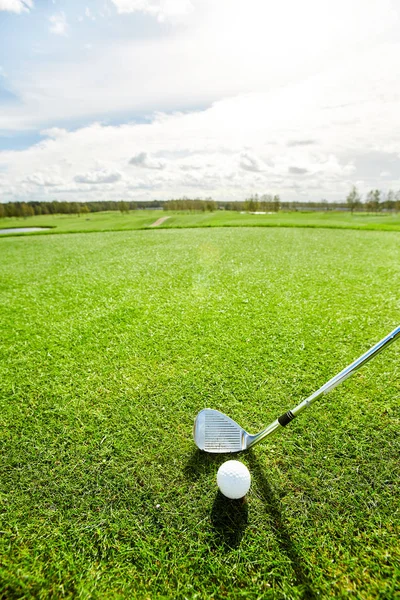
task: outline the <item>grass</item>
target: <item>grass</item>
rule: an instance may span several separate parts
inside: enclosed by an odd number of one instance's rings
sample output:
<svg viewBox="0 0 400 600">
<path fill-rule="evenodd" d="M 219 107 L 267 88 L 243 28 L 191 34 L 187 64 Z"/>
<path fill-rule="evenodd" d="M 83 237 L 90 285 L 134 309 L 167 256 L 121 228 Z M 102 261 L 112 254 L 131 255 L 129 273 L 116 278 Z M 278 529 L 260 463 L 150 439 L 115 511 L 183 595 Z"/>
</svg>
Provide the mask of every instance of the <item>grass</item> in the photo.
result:
<svg viewBox="0 0 400 600">
<path fill-rule="evenodd" d="M 287 427 L 283 433 L 239 457 L 252 472 L 253 482 L 246 503 L 228 502 L 216 493 L 215 473 L 227 456 L 209 456 L 195 450 L 190 433 L 194 416 L 205 405 L 223 410 L 248 429 L 255 432 L 308 395 L 395 327 L 399 320 L 400 245 L 397 233 L 292 228 L 166 229 L 86 234 L 13 237 L 1 239 L 0 438 L 1 447 L 0 500 L 0 598 L 12 598 L 138 598 L 267 598 L 397 598 L 399 593 L 399 368 L 400 344 L 396 343 Z"/>
<path fill-rule="evenodd" d="M 109 212 L 93 213 L 86 216 L 58 215 L 35 216 L 26 219 L 16 218 L 8 218 L 0 219 L 0 228 L 37 227 L 51 227 L 49 231 L 32 233 L 6 234 L 1 235 L 47 235 L 57 233 L 95 232 L 110 231 L 123 231 L 149 228 L 160 217 L 169 217 L 159 228 L 229 227 L 294 227 L 367 230 L 400 231 L 400 214 L 376 213 L 354 213 L 332 212 L 322 213 L 282 212 L 262 215 L 248 214 L 232 211 L 217 211 L 213 213 L 167 212 L 156 210 L 141 210 L 123 214 L 116 212 Z"/>
<path fill-rule="evenodd" d="M 0 219 L 0 228 L 37 227 L 51 227 L 50 231 L 46 232 L 37 232 L 28 235 L 45 235 L 57 233 L 64 233 L 114 231 L 119 231 L 139 229 L 148 227 L 161 216 L 165 215 L 164 211 L 150 210 L 144 211 L 132 211 L 128 215 L 113 211 L 109 212 L 92 213 L 87 215 L 49 215 L 35 216 L 24 219 L 15 217 Z M 14 234 L 25 236 L 26 234 Z M 2 234 L 5 236 L 11 234 Z"/>
<path fill-rule="evenodd" d="M 325 213 L 311 212 L 282 212 L 262 215 L 250 214 L 244 214 L 233 211 L 219 211 L 214 213 L 192 214 L 172 213 L 169 219 L 163 224 L 163 228 L 180 227 L 268 227 L 288 227 L 364 229 L 375 230 L 400 231 L 400 214 L 354 213 L 329 212 Z"/>
</svg>

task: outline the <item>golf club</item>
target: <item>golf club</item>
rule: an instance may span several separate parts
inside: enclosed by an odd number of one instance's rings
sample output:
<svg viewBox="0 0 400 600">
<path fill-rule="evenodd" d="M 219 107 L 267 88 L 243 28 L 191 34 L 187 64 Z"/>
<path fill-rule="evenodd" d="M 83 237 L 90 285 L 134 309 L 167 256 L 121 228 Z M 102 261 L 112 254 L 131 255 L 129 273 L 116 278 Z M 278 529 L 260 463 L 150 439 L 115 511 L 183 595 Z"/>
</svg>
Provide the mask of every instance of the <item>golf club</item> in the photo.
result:
<svg viewBox="0 0 400 600">
<path fill-rule="evenodd" d="M 216 410 L 206 408 L 200 411 L 195 419 L 193 433 L 194 441 L 198 448 L 210 453 L 223 453 L 243 451 L 253 446 L 293 420 L 298 415 L 320 397 L 328 393 L 349 377 L 362 366 L 397 339 L 400 335 L 400 325 L 389 334 L 360 357 L 331 379 L 309 397 L 274 421 L 259 433 L 252 435 L 247 432 L 228 416 Z"/>
</svg>

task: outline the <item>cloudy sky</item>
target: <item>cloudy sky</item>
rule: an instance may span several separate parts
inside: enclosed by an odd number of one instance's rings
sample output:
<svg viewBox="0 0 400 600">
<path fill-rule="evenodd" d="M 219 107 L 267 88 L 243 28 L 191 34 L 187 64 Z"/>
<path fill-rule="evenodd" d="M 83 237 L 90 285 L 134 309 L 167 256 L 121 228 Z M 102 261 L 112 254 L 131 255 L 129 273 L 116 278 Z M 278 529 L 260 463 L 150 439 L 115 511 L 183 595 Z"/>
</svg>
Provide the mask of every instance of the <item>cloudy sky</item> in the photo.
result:
<svg viewBox="0 0 400 600">
<path fill-rule="evenodd" d="M 175 0 L 0 0 L 0 201 L 37 199 L 82 200 L 109 199 L 165 199 L 184 195 L 237 201 L 253 193 L 279 193 L 284 200 L 342 200 L 353 183 L 364 193 L 372 187 L 400 190 L 400 7 L 397 0 Z"/>
</svg>

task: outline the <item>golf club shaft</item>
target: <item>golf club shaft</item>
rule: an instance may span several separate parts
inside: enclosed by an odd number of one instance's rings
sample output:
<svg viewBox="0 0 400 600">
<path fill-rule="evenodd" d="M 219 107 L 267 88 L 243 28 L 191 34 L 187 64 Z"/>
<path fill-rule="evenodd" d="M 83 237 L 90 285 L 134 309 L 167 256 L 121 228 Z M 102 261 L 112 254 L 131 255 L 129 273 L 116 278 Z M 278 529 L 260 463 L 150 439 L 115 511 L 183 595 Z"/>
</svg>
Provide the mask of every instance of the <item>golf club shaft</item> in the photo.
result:
<svg viewBox="0 0 400 600">
<path fill-rule="evenodd" d="M 323 395 L 328 393 L 358 370 L 362 366 L 372 359 L 380 352 L 396 340 L 400 335 L 400 325 L 389 334 L 360 357 L 331 379 L 309 397 L 270 424 L 265 430 L 256 435 L 252 445 L 260 441 L 280 428 L 280 426 L 285 426 L 304 410 L 310 406 L 313 402 Z"/>
<path fill-rule="evenodd" d="M 362 366 L 375 357 L 375 356 L 392 343 L 400 336 L 400 326 L 399 326 L 369 350 L 344 369 L 301 403 L 291 410 L 292 414 L 296 416 L 310 405 L 317 399 L 323 395 L 328 393 L 341 383 L 351 376 Z"/>
</svg>

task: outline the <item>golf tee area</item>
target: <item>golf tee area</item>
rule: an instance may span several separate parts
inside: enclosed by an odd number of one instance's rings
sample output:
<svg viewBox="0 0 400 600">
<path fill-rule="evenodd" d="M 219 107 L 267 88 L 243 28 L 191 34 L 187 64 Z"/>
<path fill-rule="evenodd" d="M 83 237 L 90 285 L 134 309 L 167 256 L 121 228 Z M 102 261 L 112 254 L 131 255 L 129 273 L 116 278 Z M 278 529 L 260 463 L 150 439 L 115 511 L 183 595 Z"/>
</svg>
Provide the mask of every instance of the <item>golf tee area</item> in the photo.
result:
<svg viewBox="0 0 400 600">
<path fill-rule="evenodd" d="M 400 324 L 400 216 L 395 214 L 303 213 L 255 215 L 225 211 L 203 214 L 143 210 L 126 214 L 53 215 L 0 219 L 0 228 L 45 227 L 45 232 L 0 234 L 0 599 L 205 599 L 297 600 L 322 599 L 393 600 L 400 595 L 399 494 L 400 413 L 399 340 L 278 432 L 253 448 L 236 454 L 211 454 L 197 449 L 192 436 L 194 418 L 206 406 L 222 412 L 254 434 L 309 396 Z M 241 461 L 251 473 L 251 488 L 243 500 L 229 500 L 217 489 L 217 469 L 230 458 Z"/>
</svg>

